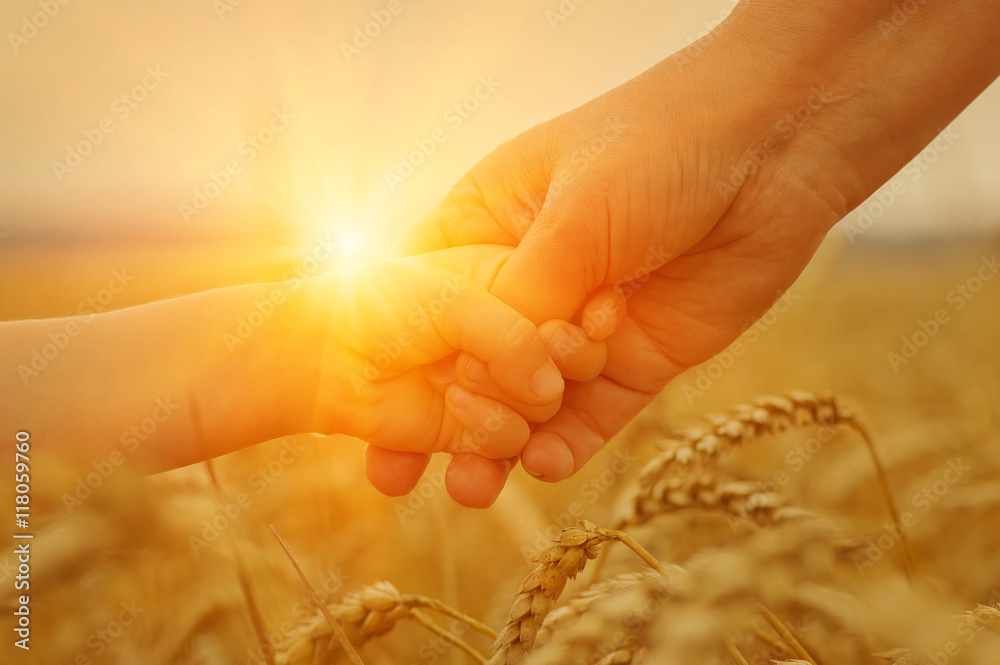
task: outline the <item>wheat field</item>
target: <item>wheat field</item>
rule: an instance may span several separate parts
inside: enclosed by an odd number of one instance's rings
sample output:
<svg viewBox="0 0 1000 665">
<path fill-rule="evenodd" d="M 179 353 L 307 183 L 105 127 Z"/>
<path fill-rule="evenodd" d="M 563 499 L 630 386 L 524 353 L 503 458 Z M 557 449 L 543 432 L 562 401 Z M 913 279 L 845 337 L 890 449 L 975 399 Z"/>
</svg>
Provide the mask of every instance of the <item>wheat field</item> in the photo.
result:
<svg viewBox="0 0 1000 665">
<path fill-rule="evenodd" d="M 785 302 L 744 334 L 743 354 L 721 357 L 680 377 L 573 480 L 543 485 L 517 470 L 495 506 L 485 511 L 462 510 L 447 497 L 439 460 L 410 497 L 382 498 L 365 484 L 356 441 L 308 436 L 268 443 L 204 464 L 145 479 L 124 464 L 83 500 L 67 502 L 66 494 L 87 471 L 51 463 L 33 489 L 37 528 L 33 566 L 33 647 L 30 660 L 18 660 L 5 640 L 2 662 L 190 664 L 457 663 L 736 663 L 887 664 L 996 663 L 1000 654 L 1000 378 L 1000 280 L 985 283 L 968 298 L 955 292 L 1000 245 L 983 241 L 899 247 L 849 246 L 832 237 Z M 928 322 L 940 308 L 949 316 L 931 336 Z M 0 577 L 10 577 L 10 566 L 0 554 Z"/>
</svg>

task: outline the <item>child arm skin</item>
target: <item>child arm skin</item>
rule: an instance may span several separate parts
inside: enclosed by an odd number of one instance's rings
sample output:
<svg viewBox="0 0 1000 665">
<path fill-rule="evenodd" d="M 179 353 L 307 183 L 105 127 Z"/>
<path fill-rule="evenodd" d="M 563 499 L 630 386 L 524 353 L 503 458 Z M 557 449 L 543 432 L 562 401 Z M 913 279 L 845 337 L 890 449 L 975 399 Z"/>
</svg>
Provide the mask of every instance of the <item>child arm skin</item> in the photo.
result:
<svg viewBox="0 0 1000 665">
<path fill-rule="evenodd" d="M 537 421 L 557 412 L 565 383 L 536 326 L 487 292 L 510 249 L 470 247 L 408 259 L 361 264 L 300 281 L 230 287 L 95 315 L 0 323 L 0 397 L 5 405 L 0 420 L 9 437 L 21 429 L 30 432 L 36 451 L 48 451 L 84 464 L 120 449 L 150 473 L 183 466 L 286 435 L 306 432 L 343 433 L 360 437 L 387 449 L 424 454 L 435 452 L 467 453 L 496 459 L 516 457 L 529 437 L 529 426 L 522 413 Z M 490 396 L 470 393 L 454 383 L 454 368 L 459 351 L 486 364 L 494 387 Z M 593 354 L 585 371 L 571 359 L 559 363 L 570 373 L 596 374 L 603 365 L 603 345 L 592 343 L 584 351 Z M 30 370 L 32 354 L 63 334 L 65 344 L 42 371 Z M 247 337 L 238 336 L 239 321 L 258 311 L 272 311 Z M 546 330 L 573 329 L 569 324 L 550 322 Z"/>
</svg>

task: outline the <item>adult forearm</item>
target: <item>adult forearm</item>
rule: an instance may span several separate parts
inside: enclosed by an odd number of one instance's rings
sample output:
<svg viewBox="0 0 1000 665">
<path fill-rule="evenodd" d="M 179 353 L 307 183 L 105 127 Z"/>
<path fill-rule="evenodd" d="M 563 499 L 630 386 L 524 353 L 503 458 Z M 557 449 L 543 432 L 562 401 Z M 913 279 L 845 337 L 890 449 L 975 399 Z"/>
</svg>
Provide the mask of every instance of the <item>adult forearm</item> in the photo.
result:
<svg viewBox="0 0 1000 665">
<path fill-rule="evenodd" d="M 287 390 L 297 362 L 287 350 L 302 345 L 293 322 L 297 296 L 289 284 L 263 284 L 228 288 L 96 315 L 0 324 L 0 383 L 3 429 L 9 433 L 22 429 L 30 432 L 37 449 L 82 460 L 106 459 L 114 451 L 152 471 L 184 465 L 290 433 L 305 419 L 298 411 L 306 407 Z M 201 425 L 201 435 L 194 424 L 196 408 Z"/>
<path fill-rule="evenodd" d="M 1000 7 L 993 0 L 961 0 L 949 3 L 914 0 L 844 0 L 804 3 L 787 0 L 745 0 L 716 30 L 661 65 L 662 73 L 680 69 L 685 76 L 722 75 L 728 82 L 712 101 L 717 107 L 709 113 L 740 116 L 727 122 L 749 137 L 747 150 L 776 155 L 780 152 L 801 154 L 797 164 L 812 178 L 834 188 L 843 199 L 843 214 L 856 206 L 909 161 L 1000 74 Z"/>
</svg>

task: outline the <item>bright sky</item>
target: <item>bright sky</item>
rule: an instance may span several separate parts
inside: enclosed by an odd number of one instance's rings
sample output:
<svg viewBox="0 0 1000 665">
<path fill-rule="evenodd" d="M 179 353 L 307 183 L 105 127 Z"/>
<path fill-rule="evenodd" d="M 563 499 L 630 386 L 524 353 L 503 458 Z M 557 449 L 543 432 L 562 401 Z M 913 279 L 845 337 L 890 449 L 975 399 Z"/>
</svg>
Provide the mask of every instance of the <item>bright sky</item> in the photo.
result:
<svg viewBox="0 0 1000 665">
<path fill-rule="evenodd" d="M 397 0 L 401 9 L 360 52 L 345 55 L 342 48 L 379 11 L 384 21 L 389 0 L 338 2 L 255 3 L 238 0 L 193 0 L 165 3 L 5 1 L 0 9 L 0 77 L 5 100 L 0 112 L 0 232 L 67 238 L 121 236 L 156 239 L 233 233 L 249 241 L 296 242 L 318 231 L 370 236 L 369 243 L 389 245 L 399 230 L 424 214 L 470 166 L 505 139 L 620 84 L 689 42 L 730 9 L 732 1 L 587 0 L 554 28 L 545 12 L 559 11 L 560 0 L 520 0 L 486 5 L 439 0 Z M 954 141 L 920 177 L 906 176 L 905 192 L 871 228 L 871 237 L 912 233 L 977 233 L 1000 220 L 1000 86 L 995 85 L 953 124 Z M 436 130 L 445 138 L 413 173 L 391 188 L 384 174 Z M 479 90 L 478 108 L 463 117 L 448 109 Z M 180 204 L 197 204 L 195 189 L 212 200 L 204 211 L 186 215 Z M 73 157 L 66 149 L 82 142 L 90 154 Z M 59 7 L 51 18 L 38 13 L 47 3 Z"/>
</svg>

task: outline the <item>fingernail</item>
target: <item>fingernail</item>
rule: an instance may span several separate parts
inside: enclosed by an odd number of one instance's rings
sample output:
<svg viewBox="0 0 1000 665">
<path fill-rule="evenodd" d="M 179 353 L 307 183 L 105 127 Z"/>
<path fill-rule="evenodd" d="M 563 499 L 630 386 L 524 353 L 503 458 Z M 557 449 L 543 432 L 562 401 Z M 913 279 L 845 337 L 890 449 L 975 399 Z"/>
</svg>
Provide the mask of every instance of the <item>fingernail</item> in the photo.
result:
<svg viewBox="0 0 1000 665">
<path fill-rule="evenodd" d="M 459 385 L 457 384 L 453 384 L 448 393 L 450 402 L 460 408 L 465 408 L 472 402 L 473 394 Z"/>
<path fill-rule="evenodd" d="M 544 399 L 555 397 L 563 390 L 564 386 L 563 378 L 557 368 L 553 364 L 549 363 L 537 370 L 530 380 L 530 387 L 533 393 L 538 397 Z"/>
<path fill-rule="evenodd" d="M 489 373 L 488 366 L 482 361 L 472 356 L 467 364 L 465 371 L 465 376 L 467 380 L 479 384 L 485 384 L 489 378 Z"/>
<path fill-rule="evenodd" d="M 534 471 L 528 467 L 524 466 L 525 471 L 534 478 L 539 479 L 542 477 L 542 474 Z"/>
</svg>

